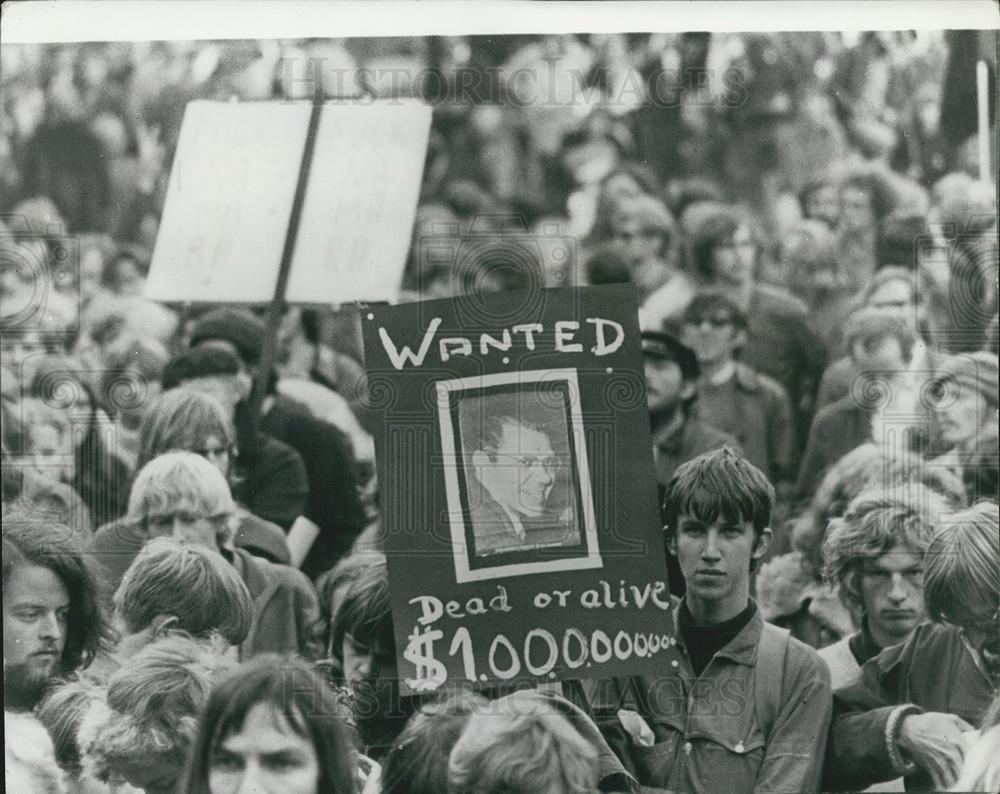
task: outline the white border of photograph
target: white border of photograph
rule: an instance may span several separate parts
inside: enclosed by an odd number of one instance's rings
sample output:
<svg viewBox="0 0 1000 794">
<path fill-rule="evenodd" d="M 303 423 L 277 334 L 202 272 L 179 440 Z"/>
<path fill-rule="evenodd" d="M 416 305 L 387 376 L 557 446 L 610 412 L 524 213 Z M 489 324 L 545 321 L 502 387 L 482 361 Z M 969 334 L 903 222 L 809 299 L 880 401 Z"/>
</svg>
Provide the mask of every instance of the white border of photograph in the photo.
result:
<svg viewBox="0 0 1000 794">
<path fill-rule="evenodd" d="M 598 546 L 596 522 L 576 368 L 557 369 L 534 370 L 443 380 L 436 383 L 437 409 L 442 442 L 443 466 L 447 497 L 449 524 L 457 583 L 464 583 L 540 573 L 594 569 L 604 567 Z M 587 551 L 586 556 L 547 561 L 499 565 L 478 569 L 470 569 L 458 474 L 463 462 L 455 447 L 454 431 L 451 420 L 451 393 L 502 385 L 519 385 L 561 381 L 568 383 L 570 423 L 575 455 L 575 464 L 582 505 L 582 532 Z"/>
</svg>

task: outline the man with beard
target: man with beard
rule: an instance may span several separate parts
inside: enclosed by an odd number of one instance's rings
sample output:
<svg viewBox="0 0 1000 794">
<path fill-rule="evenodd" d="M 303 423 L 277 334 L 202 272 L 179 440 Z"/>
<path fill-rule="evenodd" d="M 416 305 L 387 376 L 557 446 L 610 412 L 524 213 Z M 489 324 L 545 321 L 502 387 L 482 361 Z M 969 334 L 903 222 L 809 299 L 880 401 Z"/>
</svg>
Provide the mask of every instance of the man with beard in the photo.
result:
<svg viewBox="0 0 1000 794">
<path fill-rule="evenodd" d="M 87 667 L 109 638 L 110 632 L 100 605 L 97 578 L 84 554 L 82 546 L 68 528 L 24 517 L 5 517 L 2 532 L 2 556 L 4 684 L 5 709 L 13 711 L 31 711 L 51 685 L 65 675 Z"/>
</svg>

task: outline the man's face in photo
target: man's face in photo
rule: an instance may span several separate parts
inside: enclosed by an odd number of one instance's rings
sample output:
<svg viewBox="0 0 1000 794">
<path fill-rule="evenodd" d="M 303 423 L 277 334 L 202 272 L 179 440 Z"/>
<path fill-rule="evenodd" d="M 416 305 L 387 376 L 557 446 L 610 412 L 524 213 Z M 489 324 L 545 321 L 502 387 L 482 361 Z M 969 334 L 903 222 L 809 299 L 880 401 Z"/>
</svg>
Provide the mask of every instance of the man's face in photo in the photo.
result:
<svg viewBox="0 0 1000 794">
<path fill-rule="evenodd" d="M 528 427 L 516 422 L 509 422 L 504 425 L 495 449 L 485 450 L 476 456 L 475 474 L 493 498 L 504 508 L 530 518 L 537 518 L 543 514 L 556 477 L 559 461 L 546 434 L 539 429 Z"/>
<path fill-rule="evenodd" d="M 647 407 L 650 412 L 662 412 L 669 413 L 676 409 L 693 391 L 693 385 L 684 381 L 683 375 L 679 364 L 671 359 L 648 355 L 644 355 L 644 375 L 647 393 Z"/>
<path fill-rule="evenodd" d="M 70 605 L 69 595 L 60 578 L 49 568 L 27 564 L 15 568 L 5 583 L 3 594 L 3 630 L 4 680 L 7 699 L 23 700 L 27 707 L 32 707 L 58 672 L 66 640 L 68 614 Z"/>
<path fill-rule="evenodd" d="M 893 643 L 903 641 L 917 624 L 924 618 L 923 593 L 923 553 L 905 546 L 894 548 L 876 559 L 867 561 L 862 565 L 860 581 L 860 593 L 870 629 L 878 640 L 890 639 Z"/>
<path fill-rule="evenodd" d="M 677 556 L 689 595 L 707 604 L 726 605 L 735 614 L 745 607 L 748 598 L 752 562 L 763 555 L 771 532 L 766 529 L 759 540 L 751 522 L 747 520 L 733 522 L 720 515 L 710 526 L 694 515 L 680 515 L 672 544 L 672 550 Z"/>
</svg>

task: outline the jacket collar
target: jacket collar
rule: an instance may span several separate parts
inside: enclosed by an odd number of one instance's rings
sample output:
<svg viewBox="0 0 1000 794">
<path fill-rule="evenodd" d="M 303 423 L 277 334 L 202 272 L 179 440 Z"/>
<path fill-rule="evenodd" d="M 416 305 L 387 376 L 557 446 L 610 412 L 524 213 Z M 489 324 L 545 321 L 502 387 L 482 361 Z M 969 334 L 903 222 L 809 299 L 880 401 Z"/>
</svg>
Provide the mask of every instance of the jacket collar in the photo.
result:
<svg viewBox="0 0 1000 794">
<path fill-rule="evenodd" d="M 242 549 L 237 548 L 230 552 L 230 560 L 247 586 L 252 598 L 256 600 L 261 595 L 270 587 L 271 583 L 262 570 L 262 561 L 254 559 L 249 553 Z"/>
<path fill-rule="evenodd" d="M 760 638 L 763 628 L 763 620 L 758 606 L 748 624 L 725 646 L 717 652 L 716 657 L 727 659 L 735 663 L 751 667 L 755 665 Z M 673 614 L 677 645 L 686 648 L 682 634 L 679 628 L 680 624 L 679 615 L 683 599 L 675 606 Z M 749 600 L 756 604 L 753 598 Z"/>
<path fill-rule="evenodd" d="M 738 386 L 742 389 L 749 392 L 756 392 L 760 387 L 760 381 L 756 372 L 745 364 L 737 362 L 735 373 L 735 380 Z"/>
</svg>

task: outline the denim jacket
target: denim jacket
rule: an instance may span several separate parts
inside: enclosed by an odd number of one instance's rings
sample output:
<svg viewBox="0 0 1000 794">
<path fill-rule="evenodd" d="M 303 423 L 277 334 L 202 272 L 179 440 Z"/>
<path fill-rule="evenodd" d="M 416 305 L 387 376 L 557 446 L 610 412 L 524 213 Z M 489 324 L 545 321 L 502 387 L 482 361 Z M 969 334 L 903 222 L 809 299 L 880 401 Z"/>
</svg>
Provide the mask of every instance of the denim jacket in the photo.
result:
<svg viewBox="0 0 1000 794">
<path fill-rule="evenodd" d="M 756 712 L 755 669 L 764 621 L 758 611 L 748 625 L 712 658 L 700 677 L 695 677 L 681 634 L 664 658 L 669 674 L 657 677 L 641 676 L 618 682 L 623 691 L 618 707 L 635 708 L 652 730 L 652 744 L 608 737 L 612 747 L 628 744 L 635 775 L 643 786 L 666 788 L 673 792 L 819 792 L 822 762 L 832 710 L 832 700 L 829 671 L 813 649 L 792 638 L 785 657 L 781 702 L 770 708 L 774 718 L 767 735 Z"/>
</svg>

